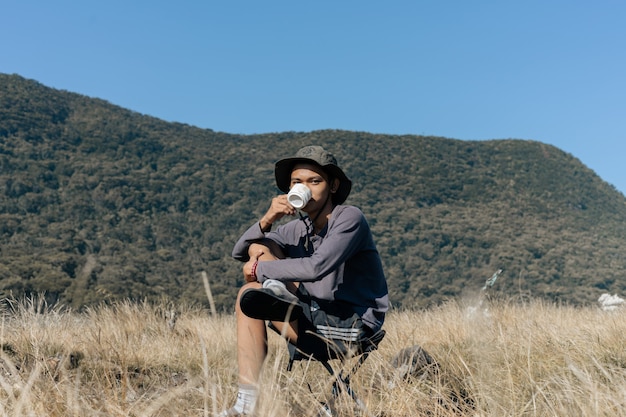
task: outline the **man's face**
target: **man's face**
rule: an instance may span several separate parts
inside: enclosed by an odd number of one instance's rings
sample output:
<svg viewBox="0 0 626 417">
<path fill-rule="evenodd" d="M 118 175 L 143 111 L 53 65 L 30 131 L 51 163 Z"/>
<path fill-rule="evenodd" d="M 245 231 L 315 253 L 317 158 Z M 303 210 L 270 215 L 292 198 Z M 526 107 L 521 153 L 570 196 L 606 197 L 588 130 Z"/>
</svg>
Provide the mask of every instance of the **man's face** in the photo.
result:
<svg viewBox="0 0 626 417">
<path fill-rule="evenodd" d="M 312 164 L 296 164 L 293 169 L 291 175 L 290 189 L 294 184 L 301 183 L 308 187 L 311 191 L 312 196 L 310 200 L 302 210 L 306 212 L 320 210 L 326 202 L 331 188 L 328 180 L 328 176 L 319 166 Z"/>
</svg>

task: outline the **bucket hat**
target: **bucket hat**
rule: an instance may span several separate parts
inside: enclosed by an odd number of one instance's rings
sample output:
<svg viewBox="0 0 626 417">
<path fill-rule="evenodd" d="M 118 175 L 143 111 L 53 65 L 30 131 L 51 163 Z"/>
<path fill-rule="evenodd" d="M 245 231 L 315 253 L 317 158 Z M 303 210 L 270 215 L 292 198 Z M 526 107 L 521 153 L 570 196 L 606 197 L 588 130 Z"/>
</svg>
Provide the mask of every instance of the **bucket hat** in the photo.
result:
<svg viewBox="0 0 626 417">
<path fill-rule="evenodd" d="M 288 193 L 291 181 L 291 173 L 295 165 L 299 163 L 311 163 L 320 166 L 330 177 L 339 179 L 340 183 L 337 191 L 333 194 L 332 199 L 335 204 L 342 204 L 347 198 L 351 190 L 352 182 L 345 174 L 337 164 L 336 158 L 329 152 L 320 146 L 307 146 L 300 149 L 294 157 L 282 159 L 275 163 L 275 177 L 278 188 L 283 192 Z"/>
</svg>

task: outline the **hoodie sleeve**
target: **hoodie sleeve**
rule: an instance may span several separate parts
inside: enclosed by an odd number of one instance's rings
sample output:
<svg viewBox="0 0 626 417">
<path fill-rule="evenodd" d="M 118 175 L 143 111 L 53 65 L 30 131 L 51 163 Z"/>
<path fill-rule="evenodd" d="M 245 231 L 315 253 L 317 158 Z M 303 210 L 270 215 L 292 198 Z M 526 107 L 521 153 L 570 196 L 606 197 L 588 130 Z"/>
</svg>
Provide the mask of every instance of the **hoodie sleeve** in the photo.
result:
<svg viewBox="0 0 626 417">
<path fill-rule="evenodd" d="M 232 257 L 237 260 L 244 262 L 247 262 L 249 259 L 248 249 L 253 242 L 263 239 L 265 236 L 264 232 L 261 229 L 260 223 L 257 222 L 250 227 L 249 227 L 239 239 L 236 243 L 233 249 L 232 253 Z"/>
</svg>

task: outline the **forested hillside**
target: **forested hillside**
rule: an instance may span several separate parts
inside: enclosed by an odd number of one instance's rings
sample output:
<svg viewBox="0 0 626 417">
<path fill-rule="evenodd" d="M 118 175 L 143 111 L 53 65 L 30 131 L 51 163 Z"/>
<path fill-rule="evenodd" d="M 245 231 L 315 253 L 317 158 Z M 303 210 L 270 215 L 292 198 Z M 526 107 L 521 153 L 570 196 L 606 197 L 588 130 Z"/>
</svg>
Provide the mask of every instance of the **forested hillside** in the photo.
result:
<svg viewBox="0 0 626 417">
<path fill-rule="evenodd" d="M 230 308 L 241 280 L 240 264 L 229 257 L 236 238 L 265 211 L 277 190 L 273 178 L 273 162 L 308 144 L 320 144 L 334 152 L 355 185 L 347 203 L 359 206 L 368 217 L 386 268 L 393 303 L 397 307 L 422 307 L 475 292 L 494 271 L 504 269 L 494 289 L 506 296 L 523 300 L 534 296 L 578 304 L 594 302 L 602 292 L 626 292 L 626 198 L 571 155 L 549 145 L 527 140 L 462 141 L 436 137 L 386 135 L 347 131 L 288 132 L 259 135 L 236 135 L 167 122 L 120 108 L 104 101 L 46 87 L 16 75 L 0 74 L 0 291 L 2 297 L 45 291 L 49 300 L 77 308 L 112 299 L 165 299 L 207 304 L 200 273 L 206 270 L 218 308 Z"/>
</svg>

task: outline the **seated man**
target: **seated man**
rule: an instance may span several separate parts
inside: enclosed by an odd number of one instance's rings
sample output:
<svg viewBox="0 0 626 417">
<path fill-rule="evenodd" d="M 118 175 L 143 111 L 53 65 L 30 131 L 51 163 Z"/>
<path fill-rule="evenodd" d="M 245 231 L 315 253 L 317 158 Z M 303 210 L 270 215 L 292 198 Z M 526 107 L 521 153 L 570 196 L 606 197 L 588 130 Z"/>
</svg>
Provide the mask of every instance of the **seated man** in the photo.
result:
<svg viewBox="0 0 626 417">
<path fill-rule="evenodd" d="M 352 183 L 339 167 L 333 155 L 318 146 L 308 146 L 299 150 L 294 158 L 282 159 L 275 164 L 275 176 L 278 188 L 286 193 L 296 184 L 304 184 L 310 191 L 310 198 L 300 210 L 308 215 L 303 217 L 288 201 L 285 193 L 274 198 L 266 214 L 243 234 L 233 248 L 233 257 L 244 262 L 243 273 L 246 283 L 240 290 L 236 305 L 239 388 L 236 404 L 221 416 L 243 416 L 252 414 L 256 403 L 258 389 L 257 384 L 267 352 L 267 333 L 265 321 L 270 321 L 273 328 L 304 352 L 322 357 L 329 346 L 318 336 L 311 334 L 319 329 L 312 323 L 324 322 L 327 314 L 348 330 L 342 335 L 348 342 L 372 335 L 381 329 L 388 306 L 388 290 L 380 258 L 364 215 L 357 207 L 343 204 L 350 192 Z M 285 216 L 296 216 L 300 217 L 278 227 L 271 232 L 273 223 Z"/>
</svg>

